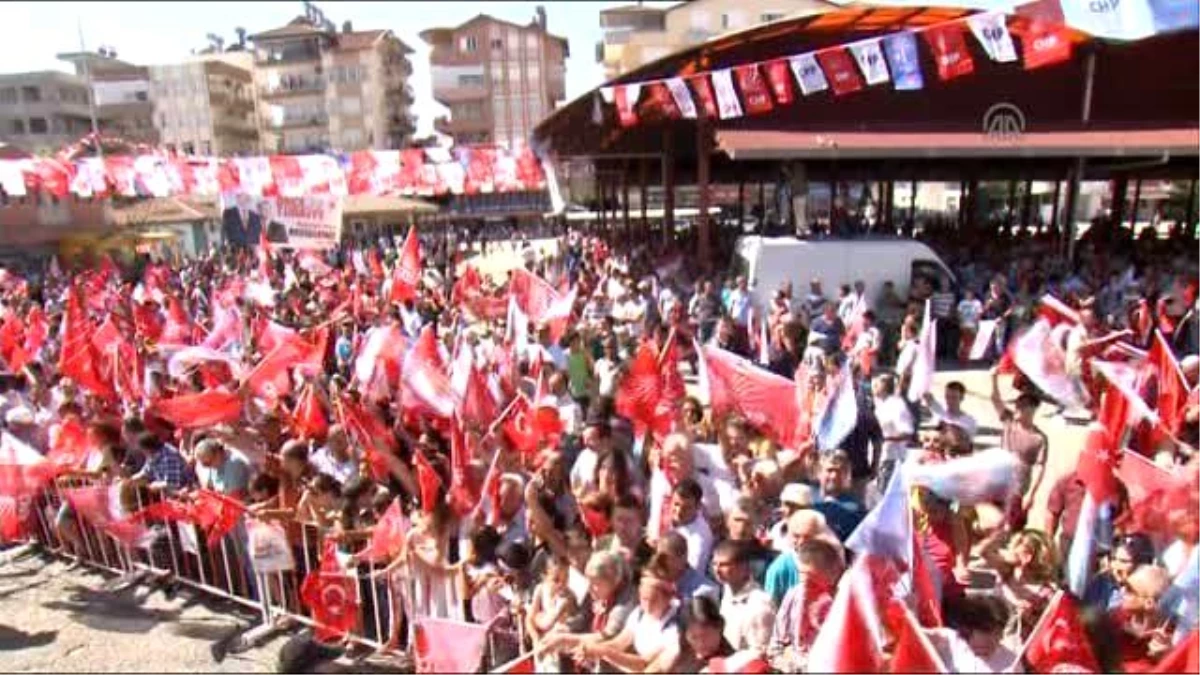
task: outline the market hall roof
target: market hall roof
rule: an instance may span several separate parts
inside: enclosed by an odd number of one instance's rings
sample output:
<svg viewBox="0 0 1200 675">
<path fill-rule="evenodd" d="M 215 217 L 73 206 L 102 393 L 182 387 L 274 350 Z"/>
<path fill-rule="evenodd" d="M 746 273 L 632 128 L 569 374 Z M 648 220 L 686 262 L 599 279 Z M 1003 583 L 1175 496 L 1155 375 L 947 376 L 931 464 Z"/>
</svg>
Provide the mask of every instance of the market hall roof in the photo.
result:
<svg viewBox="0 0 1200 675">
<path fill-rule="evenodd" d="M 975 65 L 973 74 L 940 82 L 932 57 L 925 48 L 918 50 L 925 88 L 915 91 L 896 91 L 889 82 L 836 98 L 827 92 L 797 98 L 765 114 L 710 122 L 716 131 L 730 130 L 882 133 L 979 132 L 986 111 L 997 103 L 1017 105 L 1026 120 L 1025 132 L 1085 130 L 1175 129 L 1200 127 L 1196 101 L 1200 94 L 1200 64 L 1195 57 L 1199 45 L 1196 31 L 1173 33 L 1125 43 L 1094 39 L 1084 33 L 1067 29 L 1075 48 L 1069 61 L 1027 72 L 1020 63 L 994 63 L 974 39 L 965 40 Z M 673 77 L 784 57 L 908 29 L 923 27 L 975 14 L 973 10 L 930 7 L 853 8 L 788 19 L 716 38 L 646 65 L 604 85 L 609 86 Z M 628 157 L 660 154 L 668 141 L 680 160 L 695 157 L 695 120 L 648 118 L 646 105 L 639 106 L 639 124 L 621 128 L 613 105 L 601 103 L 598 87 L 555 112 L 534 130 L 535 143 L 559 156 Z M 1095 53 L 1095 73 L 1089 124 L 1081 122 L 1088 51 Z M 1027 16 L 1008 16 L 1009 28 L 1018 33 L 1030 23 Z"/>
</svg>

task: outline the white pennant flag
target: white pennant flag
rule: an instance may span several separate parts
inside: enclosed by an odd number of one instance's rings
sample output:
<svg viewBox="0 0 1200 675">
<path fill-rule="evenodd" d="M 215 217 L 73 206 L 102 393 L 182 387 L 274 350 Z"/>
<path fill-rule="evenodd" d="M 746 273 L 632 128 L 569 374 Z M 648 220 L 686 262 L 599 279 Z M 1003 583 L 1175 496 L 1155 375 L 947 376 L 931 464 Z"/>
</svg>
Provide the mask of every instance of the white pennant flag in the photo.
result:
<svg viewBox="0 0 1200 675">
<path fill-rule="evenodd" d="M 889 81 L 889 74 L 881 46 L 881 39 L 873 39 L 847 45 L 863 74 L 867 85 L 875 85 Z"/>
<path fill-rule="evenodd" d="M 729 68 L 712 72 L 711 77 L 718 106 L 719 115 L 721 119 L 728 119 L 742 117 L 743 111 L 732 81 L 732 74 Z"/>
<path fill-rule="evenodd" d="M 682 78 L 674 77 L 676 78 L 668 78 L 665 82 L 682 117 L 686 119 L 695 119 L 697 116 L 697 111 L 690 92 L 686 84 Z"/>
<path fill-rule="evenodd" d="M 1005 22 L 1005 15 L 1000 12 L 988 12 L 970 16 L 967 20 L 970 29 L 992 60 L 998 62 L 1015 62 L 1018 58 L 1013 41 Z"/>
<path fill-rule="evenodd" d="M 828 89 L 828 83 L 824 74 L 812 53 L 789 57 L 789 64 L 803 94 L 807 96 Z"/>
</svg>

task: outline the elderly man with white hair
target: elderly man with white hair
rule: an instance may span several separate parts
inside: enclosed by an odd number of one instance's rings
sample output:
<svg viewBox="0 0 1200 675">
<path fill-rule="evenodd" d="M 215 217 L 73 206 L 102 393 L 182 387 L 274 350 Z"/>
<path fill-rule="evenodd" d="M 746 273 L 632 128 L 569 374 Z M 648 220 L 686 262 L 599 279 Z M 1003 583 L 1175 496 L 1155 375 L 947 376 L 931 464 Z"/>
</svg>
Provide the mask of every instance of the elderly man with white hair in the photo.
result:
<svg viewBox="0 0 1200 675">
<path fill-rule="evenodd" d="M 659 456 L 659 465 L 652 470 L 649 489 L 649 519 L 646 537 L 653 542 L 670 529 L 670 502 L 674 487 L 686 478 L 694 478 L 702 490 L 701 512 L 707 519 L 719 521 L 723 515 L 719 498 L 712 481 L 707 475 L 697 472 L 694 450 L 690 437 L 682 433 L 672 433 L 663 440 Z"/>
</svg>

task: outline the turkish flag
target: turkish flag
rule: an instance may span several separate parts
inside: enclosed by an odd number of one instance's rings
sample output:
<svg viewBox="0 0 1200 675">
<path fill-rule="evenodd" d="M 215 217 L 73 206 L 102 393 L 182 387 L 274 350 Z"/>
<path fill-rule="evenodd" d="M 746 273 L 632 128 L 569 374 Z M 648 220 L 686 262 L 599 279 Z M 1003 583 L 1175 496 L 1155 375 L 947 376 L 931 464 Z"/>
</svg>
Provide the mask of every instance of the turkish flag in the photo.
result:
<svg viewBox="0 0 1200 675">
<path fill-rule="evenodd" d="M 336 411 L 341 424 L 364 452 L 374 478 L 381 481 L 386 480 L 389 473 L 388 464 L 384 455 L 390 453 L 394 448 L 394 434 L 378 417 L 343 393 L 337 402 Z"/>
<path fill-rule="evenodd" d="M 422 617 L 417 619 L 414 625 L 414 654 L 418 673 L 473 673 L 479 671 L 485 649 L 487 645 L 490 624 L 470 623 L 446 619 Z"/>
<path fill-rule="evenodd" d="M 1200 672 L 1200 641 L 1197 631 L 1194 629 L 1156 664 L 1152 673 L 1165 675 L 1169 673 L 1195 673 Z"/>
<path fill-rule="evenodd" d="M 330 539 L 326 539 L 323 545 L 319 568 L 310 572 L 301 585 L 300 594 L 303 603 L 311 610 L 316 627 L 316 639 L 324 641 L 342 637 L 355 627 L 357 620 L 358 608 L 355 581 L 345 573 L 337 561 L 336 544 Z"/>
<path fill-rule="evenodd" d="M 84 315 L 76 290 L 71 290 L 67 303 L 58 369 L 63 376 L 69 377 L 85 389 L 102 398 L 109 400 L 116 400 L 117 396 L 112 384 L 101 375 L 99 356 L 91 339 L 93 328 Z"/>
<path fill-rule="evenodd" d="M 780 105 L 788 105 L 794 101 L 794 91 L 792 83 L 793 76 L 788 59 L 781 59 L 768 62 L 763 66 L 776 102 Z"/>
<path fill-rule="evenodd" d="M 922 629 L 909 611 L 905 610 L 898 613 L 902 618 L 900 631 L 893 649 L 889 673 L 945 673 L 949 672 L 936 650 L 922 633 Z"/>
<path fill-rule="evenodd" d="M 742 94 L 745 109 L 748 114 L 759 114 L 770 112 L 773 108 L 772 98 L 766 81 L 757 64 L 749 64 L 735 67 L 733 71 Z"/>
<path fill-rule="evenodd" d="M 706 346 L 702 350 L 702 357 L 707 371 L 713 412 L 718 416 L 734 411 L 756 428 L 783 447 L 796 447 L 795 433 L 799 422 L 796 385 L 793 381 L 757 367 L 745 359 L 722 349 Z"/>
<path fill-rule="evenodd" d="M 1183 416 L 1189 392 L 1188 385 L 1177 360 L 1160 332 L 1156 330 L 1148 354 L 1147 361 L 1157 374 L 1157 411 L 1163 427 L 1171 434 L 1177 434 L 1183 422 Z"/>
<path fill-rule="evenodd" d="M 0 495 L 12 497 L 30 497 L 40 492 L 56 473 L 56 467 L 32 447 L 6 432 L 0 432 Z"/>
<path fill-rule="evenodd" d="M 932 51 L 939 75 L 942 80 L 948 80 L 972 73 L 974 68 L 972 59 L 968 50 L 964 37 L 962 24 L 955 22 L 933 27 L 923 31 L 922 35 Z"/>
<path fill-rule="evenodd" d="M 411 226 L 403 244 L 399 260 L 393 271 L 390 302 L 402 302 L 416 299 L 416 289 L 420 280 L 421 268 L 420 245 L 415 226 Z"/>
<path fill-rule="evenodd" d="M 532 651 L 513 660 L 490 671 L 493 675 L 497 674 L 518 675 L 532 675 L 536 672 L 535 667 L 535 655 Z"/>
<path fill-rule="evenodd" d="M 1075 601 L 1069 594 L 1059 591 L 1054 597 L 1028 638 L 1023 655 L 1031 673 L 1081 672 L 1100 673 L 1101 669 L 1090 645 L 1088 637 L 1083 628 Z"/>
<path fill-rule="evenodd" d="M 198 393 L 186 394 L 167 399 L 161 399 L 153 403 L 147 414 L 153 414 L 181 429 L 192 429 L 208 427 L 237 421 L 242 415 L 243 405 L 241 397 L 235 392 L 221 389 L 211 389 Z"/>
<path fill-rule="evenodd" d="M 91 448 L 88 440 L 86 427 L 77 417 L 71 416 L 60 423 L 57 433 L 52 440 L 46 458 L 56 466 L 66 469 L 83 469 L 91 452 Z"/>
<path fill-rule="evenodd" d="M 67 489 L 62 491 L 62 495 L 79 517 L 126 545 L 136 545 L 147 533 L 147 528 L 140 522 L 140 518 L 122 516 L 119 511 L 118 486 L 96 485 L 87 487 Z"/>
<path fill-rule="evenodd" d="M 617 85 L 613 91 L 615 103 L 618 113 L 618 118 L 621 126 L 626 127 L 636 125 L 638 121 L 636 110 L 642 84 Z"/>
<path fill-rule="evenodd" d="M 480 427 L 485 427 L 493 422 L 498 414 L 497 403 L 488 386 L 486 378 L 483 372 L 472 364 L 468 373 L 465 387 L 457 413 L 464 422 L 474 424 Z"/>
<path fill-rule="evenodd" d="M 432 325 L 428 325 L 423 328 L 419 337 L 404 360 L 404 376 L 402 380 L 402 403 L 406 408 L 424 410 L 443 418 L 450 418 L 456 407 L 456 401 L 449 378 L 441 359 Z"/>
<path fill-rule="evenodd" d="M 456 280 L 451 292 L 451 302 L 456 305 L 461 305 L 468 301 L 477 297 L 482 294 L 482 278 L 477 270 L 474 266 L 468 266 L 462 275 Z"/>
<path fill-rule="evenodd" d="M 808 654 L 808 672 L 845 673 L 870 673 L 883 671 L 884 659 L 880 642 L 881 623 L 869 573 L 865 565 L 856 562 L 843 576 L 826 618 L 815 637 Z"/>
<path fill-rule="evenodd" d="M 836 48 L 815 53 L 816 57 L 825 72 L 827 79 L 834 94 L 840 96 L 858 91 L 864 87 L 863 82 L 853 58 L 844 48 Z"/>
<path fill-rule="evenodd" d="M 399 499 L 395 499 L 374 527 L 370 541 L 358 556 L 373 561 L 391 560 L 402 549 L 408 533 L 411 528 L 411 523 L 401 510 Z"/>
<path fill-rule="evenodd" d="M 644 429 L 654 424 L 658 406 L 663 394 L 663 383 L 656 350 L 648 341 L 643 341 L 620 383 L 616 393 L 616 409 L 619 414 L 633 422 L 636 427 Z"/>
<path fill-rule="evenodd" d="M 1107 430 L 1099 423 L 1093 422 L 1088 428 L 1084 446 L 1079 455 L 1076 474 L 1096 504 L 1101 504 L 1117 498 L 1119 482 L 1115 474 L 1118 459 L 1117 451 Z"/>
<path fill-rule="evenodd" d="M 314 384 L 310 383 L 301 391 L 292 414 L 292 426 L 300 438 L 317 439 L 324 439 L 328 432 L 329 425 L 320 400 L 316 393 Z"/>
<path fill-rule="evenodd" d="M 210 546 L 217 546 L 226 535 L 233 530 L 246 510 L 244 504 L 236 499 L 214 491 L 202 489 L 196 492 L 191 510 L 196 524 L 202 529 L 208 532 L 207 540 Z"/>
<path fill-rule="evenodd" d="M 430 513 L 436 508 L 442 481 L 436 470 L 419 449 L 413 456 L 416 469 L 422 509 L 425 513 Z"/>
</svg>

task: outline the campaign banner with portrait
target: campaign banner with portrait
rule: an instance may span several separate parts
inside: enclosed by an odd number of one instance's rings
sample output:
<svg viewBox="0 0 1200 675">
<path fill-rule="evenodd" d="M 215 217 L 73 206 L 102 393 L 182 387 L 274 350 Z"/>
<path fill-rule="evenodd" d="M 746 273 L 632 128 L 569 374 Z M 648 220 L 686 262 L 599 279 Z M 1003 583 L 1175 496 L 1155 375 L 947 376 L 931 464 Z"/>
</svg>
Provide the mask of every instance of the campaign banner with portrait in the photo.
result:
<svg viewBox="0 0 1200 675">
<path fill-rule="evenodd" d="M 264 227 L 267 241 L 274 246 L 297 249 L 330 249 L 337 245 L 341 237 L 342 219 L 342 197 L 329 194 L 316 194 L 298 197 L 271 196 L 259 197 L 244 193 L 222 195 L 223 208 L 222 221 L 224 239 L 231 244 L 250 247 L 258 245 Z"/>
</svg>

